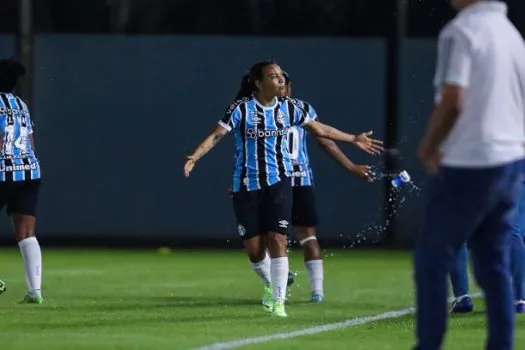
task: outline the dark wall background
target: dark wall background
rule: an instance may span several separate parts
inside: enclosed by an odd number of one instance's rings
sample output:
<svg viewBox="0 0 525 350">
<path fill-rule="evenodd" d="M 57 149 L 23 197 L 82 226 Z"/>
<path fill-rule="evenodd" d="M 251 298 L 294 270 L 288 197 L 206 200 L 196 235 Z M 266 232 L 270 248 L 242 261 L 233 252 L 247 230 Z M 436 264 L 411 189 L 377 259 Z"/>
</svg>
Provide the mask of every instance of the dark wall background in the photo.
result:
<svg viewBox="0 0 525 350">
<path fill-rule="evenodd" d="M 306 38 L 245 38 L 173 36 L 137 37 L 57 35 L 38 35 L 36 41 L 36 62 L 34 116 L 36 123 L 38 152 L 43 165 L 44 182 L 39 213 L 39 232 L 42 237 L 95 237 L 106 236 L 141 239 L 168 237 L 192 239 L 236 239 L 235 221 L 226 191 L 231 180 L 233 142 L 229 137 L 199 163 L 192 179 L 183 179 L 182 172 L 184 159 L 213 127 L 234 96 L 241 77 L 254 61 L 270 57 L 277 59 L 294 79 L 296 96 L 311 102 L 325 121 L 351 133 L 374 129 L 378 138 L 384 137 L 385 46 L 381 40 Z M 372 241 L 378 235 L 367 226 L 380 224 L 384 200 L 382 183 L 366 185 L 345 172 L 312 143 L 310 147 L 317 183 L 318 205 L 322 222 L 319 228 L 323 236 L 346 244 L 364 231 Z M 418 48 L 422 57 L 406 67 L 403 85 L 404 118 L 426 116 L 430 109 L 420 101 L 432 96 L 425 88 L 431 83 L 426 70 L 433 70 L 433 47 Z M 379 163 L 382 159 L 369 157 L 343 145 L 344 150 L 357 162 Z M 9 55 L 12 44 L 3 37 L 0 54 Z M 419 135 L 407 124 L 408 139 L 415 143 Z M 407 169 L 415 168 L 411 157 L 414 150 L 407 147 Z M 1 229 L 2 237 L 7 237 L 10 228 L 4 220 Z"/>
<path fill-rule="evenodd" d="M 42 190 L 38 230 L 42 239 L 55 241 L 70 237 L 81 243 L 94 238 L 113 239 L 118 246 L 127 241 L 140 244 L 149 240 L 220 244 L 238 241 L 230 200 L 226 193 L 231 177 L 233 147 L 231 138 L 227 138 L 199 164 L 192 178 L 187 180 L 181 176 L 184 159 L 213 127 L 235 94 L 240 78 L 254 61 L 270 57 L 278 60 L 294 79 L 296 96 L 313 103 L 324 120 L 346 131 L 357 132 L 372 129 L 383 139 L 386 113 L 386 40 L 393 32 L 399 17 L 395 2 L 384 2 L 379 12 L 377 3 L 365 0 L 304 0 L 298 1 L 258 0 L 233 4 L 230 0 L 175 1 L 171 0 L 43 0 L 35 3 L 34 20 L 36 63 L 34 79 L 35 91 L 32 108 L 37 125 L 37 150 L 43 164 L 45 183 Z M 409 244 L 420 224 L 426 178 L 414 154 L 433 105 L 432 79 L 435 60 L 435 39 L 443 25 L 455 14 L 447 1 L 408 0 L 407 39 L 402 50 L 398 139 L 402 158 L 398 168 L 408 170 L 421 190 L 391 191 L 386 198 L 382 181 L 367 186 L 347 174 L 313 144 L 309 146 L 317 183 L 318 205 L 321 219 L 320 236 L 340 246 L 379 240 L 389 220 L 396 219 L 398 242 Z M 0 56 L 15 56 L 14 36 L 18 29 L 17 0 L 3 0 L 0 42 Z M 523 33 L 525 29 L 525 1 L 508 0 L 510 18 Z M 370 158 L 344 145 L 343 149 L 357 162 L 382 166 L 380 158 Z M 383 206 L 394 194 L 400 198 L 394 217 L 387 218 Z M 0 215 L 0 242 L 9 239 L 10 228 L 5 216 Z"/>
<path fill-rule="evenodd" d="M 4 35 L 0 34 L 0 54 L 2 57 L 6 57 L 13 56 L 15 53 L 15 41 L 14 36 L 8 35 Z"/>
<path fill-rule="evenodd" d="M 401 242 L 410 243 L 423 219 L 423 212 L 425 188 L 427 177 L 416 156 L 416 151 L 431 113 L 434 106 L 434 91 L 432 83 L 436 58 L 436 44 L 435 40 L 412 39 L 407 41 L 403 51 L 401 69 L 402 78 L 400 83 L 401 95 L 401 107 L 399 123 L 399 149 L 402 155 L 400 166 L 408 170 L 420 190 L 410 191 L 406 189 L 401 195 L 400 206 L 397 215 L 399 226 L 397 237 Z"/>
</svg>

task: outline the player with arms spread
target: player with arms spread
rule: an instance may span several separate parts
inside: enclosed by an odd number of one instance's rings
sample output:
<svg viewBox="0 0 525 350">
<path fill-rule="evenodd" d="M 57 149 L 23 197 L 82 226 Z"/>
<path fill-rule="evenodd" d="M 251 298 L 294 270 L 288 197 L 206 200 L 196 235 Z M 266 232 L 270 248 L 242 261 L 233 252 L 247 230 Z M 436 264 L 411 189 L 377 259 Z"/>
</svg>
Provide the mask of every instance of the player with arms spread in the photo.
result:
<svg viewBox="0 0 525 350">
<path fill-rule="evenodd" d="M 235 167 L 233 177 L 233 205 L 238 224 L 238 231 L 243 239 L 245 248 L 255 270 L 266 284 L 263 306 L 277 316 L 286 317 L 285 300 L 289 268 L 287 252 L 287 236 L 290 230 L 292 207 L 292 190 L 290 178 L 293 168 L 287 149 L 287 136 L 289 128 L 293 126 L 300 126 L 317 135 L 339 141 L 350 143 L 361 142 L 371 149 L 380 145 L 382 141 L 372 140 L 365 134 L 357 136 L 348 134 L 331 127 L 312 120 L 306 112 L 292 100 L 288 98 L 280 98 L 285 84 L 282 69 L 273 61 L 264 61 L 255 64 L 250 70 L 249 81 L 242 85 L 237 97 L 242 97 L 229 107 L 219 124 L 188 158 L 184 168 L 185 177 L 189 177 L 197 161 L 210 151 L 229 131 L 234 131 L 236 151 Z M 266 248 L 270 252 L 271 260 L 267 259 Z"/>
<path fill-rule="evenodd" d="M 29 292 L 22 301 L 27 303 L 42 304 L 43 300 L 41 293 L 42 267 L 42 259 L 40 246 L 35 236 L 36 213 L 40 182 L 40 167 L 39 162 L 34 152 L 33 125 L 27 105 L 17 96 L 13 94 L 19 77 L 24 75 L 26 70 L 22 64 L 13 60 L 0 60 L 0 193 L 0 211 L 5 206 L 12 221 L 15 237 L 18 242 L 25 264 L 26 276 Z M 0 281 L 0 291 L 5 288 L 5 284 Z"/>
<path fill-rule="evenodd" d="M 312 292 L 311 302 L 320 302 L 324 300 L 324 290 L 323 285 L 324 273 L 321 249 L 316 237 L 316 227 L 318 223 L 318 219 L 315 201 L 313 174 L 310 164 L 307 146 L 307 132 L 301 128 L 294 127 L 289 129 L 288 142 L 288 150 L 292 159 L 293 170 L 291 179 L 293 190 L 292 225 L 300 245 L 304 250 L 304 262 L 307 270 Z M 347 158 L 334 141 L 323 137 L 316 136 L 316 140 L 321 148 L 347 170 L 365 181 L 372 182 L 373 176 L 370 165 L 357 165 Z M 307 112 L 312 120 L 318 121 L 317 112 L 309 103 L 296 99 L 297 103 Z M 284 96 L 292 97 L 292 85 L 289 75 L 284 71 L 285 83 Z M 380 153 L 381 147 L 371 148 L 357 142 L 353 144 L 373 155 Z"/>
</svg>

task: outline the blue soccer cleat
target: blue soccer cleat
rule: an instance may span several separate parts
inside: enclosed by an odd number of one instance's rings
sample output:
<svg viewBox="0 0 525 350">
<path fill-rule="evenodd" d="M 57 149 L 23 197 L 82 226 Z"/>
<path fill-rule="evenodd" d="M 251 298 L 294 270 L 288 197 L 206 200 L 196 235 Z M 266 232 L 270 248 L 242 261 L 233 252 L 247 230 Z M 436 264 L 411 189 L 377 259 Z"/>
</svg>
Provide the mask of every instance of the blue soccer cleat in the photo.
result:
<svg viewBox="0 0 525 350">
<path fill-rule="evenodd" d="M 324 301 L 324 296 L 320 294 L 317 294 L 313 293 L 312 295 L 311 302 L 314 303 L 320 303 Z"/>
<path fill-rule="evenodd" d="M 516 313 L 519 314 L 525 314 L 525 303 L 521 302 L 517 304 L 516 305 Z"/>
<path fill-rule="evenodd" d="M 474 307 L 472 300 L 470 297 L 466 296 L 458 300 L 456 299 L 452 304 L 451 308 L 451 313 L 456 314 L 462 314 L 469 313 L 473 311 Z"/>
</svg>

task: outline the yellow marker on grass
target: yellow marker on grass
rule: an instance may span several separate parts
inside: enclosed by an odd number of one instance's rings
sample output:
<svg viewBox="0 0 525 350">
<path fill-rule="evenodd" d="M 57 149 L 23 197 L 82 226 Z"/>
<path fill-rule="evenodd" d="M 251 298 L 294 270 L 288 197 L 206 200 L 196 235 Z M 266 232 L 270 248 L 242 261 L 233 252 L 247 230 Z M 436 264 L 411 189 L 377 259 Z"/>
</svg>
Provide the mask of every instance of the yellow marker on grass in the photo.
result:
<svg viewBox="0 0 525 350">
<path fill-rule="evenodd" d="M 159 248 L 158 248 L 157 252 L 159 253 L 157 254 L 163 255 L 167 255 L 171 254 L 171 248 L 169 247 L 161 247 Z"/>
</svg>

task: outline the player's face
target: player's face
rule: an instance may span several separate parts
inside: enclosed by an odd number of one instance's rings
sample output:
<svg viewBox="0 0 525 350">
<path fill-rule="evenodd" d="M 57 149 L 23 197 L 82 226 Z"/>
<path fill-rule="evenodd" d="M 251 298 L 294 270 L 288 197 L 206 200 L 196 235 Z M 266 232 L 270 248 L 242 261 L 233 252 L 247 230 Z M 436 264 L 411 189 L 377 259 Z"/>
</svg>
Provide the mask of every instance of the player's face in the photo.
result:
<svg viewBox="0 0 525 350">
<path fill-rule="evenodd" d="M 259 83 L 259 88 L 260 92 L 268 96 L 281 96 L 285 86 L 285 82 L 282 70 L 278 65 L 270 65 L 265 67 L 263 71 L 263 79 Z"/>
</svg>

